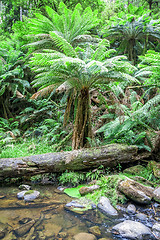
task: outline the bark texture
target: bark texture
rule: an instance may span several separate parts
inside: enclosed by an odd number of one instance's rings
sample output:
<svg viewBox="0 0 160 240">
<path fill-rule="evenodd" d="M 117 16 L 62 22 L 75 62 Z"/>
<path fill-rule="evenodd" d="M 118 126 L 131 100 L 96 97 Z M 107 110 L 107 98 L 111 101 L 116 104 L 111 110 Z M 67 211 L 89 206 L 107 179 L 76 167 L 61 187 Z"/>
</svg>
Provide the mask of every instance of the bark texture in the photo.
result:
<svg viewBox="0 0 160 240">
<path fill-rule="evenodd" d="M 78 150 L 74 150 L 69 152 L 64 152 L 50 153 L 18 158 L 4 158 L 0 159 L 0 180 L 6 177 L 14 177 L 30 175 L 34 175 L 42 173 L 51 172 L 62 172 L 66 170 L 79 170 L 90 169 L 98 167 L 102 165 L 105 167 L 110 167 L 115 166 L 118 164 L 131 162 L 148 157 L 150 153 L 143 153 L 143 155 L 139 155 L 137 152 L 138 150 L 136 146 L 132 146 L 116 144 L 112 144 L 97 148 L 90 148 Z"/>
</svg>

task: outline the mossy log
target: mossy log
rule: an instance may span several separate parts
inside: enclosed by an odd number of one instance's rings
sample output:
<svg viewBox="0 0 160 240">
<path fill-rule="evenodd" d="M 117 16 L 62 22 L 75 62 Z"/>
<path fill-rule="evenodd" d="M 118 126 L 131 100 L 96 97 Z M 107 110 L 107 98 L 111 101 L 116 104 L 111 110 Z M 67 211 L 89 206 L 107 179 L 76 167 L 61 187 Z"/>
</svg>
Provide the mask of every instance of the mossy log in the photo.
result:
<svg viewBox="0 0 160 240">
<path fill-rule="evenodd" d="M 142 155 L 138 155 L 138 149 L 136 146 L 132 146 L 117 144 L 112 144 L 104 146 L 97 148 L 88 148 L 84 149 L 65 152 L 56 152 L 44 154 L 30 156 L 26 157 L 14 158 L 0 158 L 0 180 L 6 177 L 15 177 L 22 176 L 33 175 L 50 172 L 62 172 L 66 170 L 84 170 L 96 168 L 102 165 L 105 167 L 113 167 L 119 164 L 129 163 L 149 156 L 150 153 L 146 153 Z"/>
</svg>

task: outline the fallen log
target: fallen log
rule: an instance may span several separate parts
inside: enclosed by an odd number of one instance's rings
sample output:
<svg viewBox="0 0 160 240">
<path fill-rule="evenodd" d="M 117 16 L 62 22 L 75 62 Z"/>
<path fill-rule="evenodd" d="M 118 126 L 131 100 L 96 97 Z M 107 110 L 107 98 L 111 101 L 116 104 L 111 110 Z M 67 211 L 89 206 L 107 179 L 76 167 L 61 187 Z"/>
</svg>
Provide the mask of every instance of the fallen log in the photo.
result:
<svg viewBox="0 0 160 240">
<path fill-rule="evenodd" d="M 105 167 L 113 167 L 119 164 L 129 163 L 140 159 L 144 159 L 145 157 L 149 157 L 151 153 L 145 152 L 139 155 L 137 146 L 132 146 L 117 144 L 112 144 L 104 146 L 97 148 L 90 148 L 65 152 L 56 152 L 44 154 L 30 156 L 17 158 L 0 158 L 0 180 L 6 177 L 14 177 L 32 175 L 51 172 L 62 172 L 66 170 L 84 170 L 96 168 L 102 165 Z"/>
</svg>

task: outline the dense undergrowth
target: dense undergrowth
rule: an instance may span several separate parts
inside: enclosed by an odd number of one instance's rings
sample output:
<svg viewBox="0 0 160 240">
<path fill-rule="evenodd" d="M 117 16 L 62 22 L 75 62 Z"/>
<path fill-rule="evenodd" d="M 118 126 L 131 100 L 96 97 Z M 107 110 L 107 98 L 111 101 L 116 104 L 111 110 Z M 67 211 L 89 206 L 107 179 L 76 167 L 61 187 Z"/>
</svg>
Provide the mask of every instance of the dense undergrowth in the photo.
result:
<svg viewBox="0 0 160 240">
<path fill-rule="evenodd" d="M 36 154 L 59 151 L 66 151 L 89 146 L 93 147 L 113 143 L 133 144 L 148 151 L 152 151 L 155 146 L 155 141 L 157 134 L 160 130 L 160 41 L 160 25 L 158 8 L 153 4 L 150 10 L 147 1 L 134 1 L 128 5 L 118 1 L 105 5 L 103 1 L 96 1 L 93 5 L 88 0 L 80 5 L 74 0 L 72 4 L 56 1 L 55 5 L 48 1 L 48 8 L 42 0 L 41 7 L 32 3 L 29 9 L 26 4 L 12 0 L 11 2 L 3 1 L 4 7 L 0 29 L 1 34 L 0 41 L 0 158 L 21 157 Z M 23 16 L 13 14 L 14 10 L 17 14 L 21 6 Z M 10 11 L 10 18 L 8 18 L 8 11 Z"/>
</svg>

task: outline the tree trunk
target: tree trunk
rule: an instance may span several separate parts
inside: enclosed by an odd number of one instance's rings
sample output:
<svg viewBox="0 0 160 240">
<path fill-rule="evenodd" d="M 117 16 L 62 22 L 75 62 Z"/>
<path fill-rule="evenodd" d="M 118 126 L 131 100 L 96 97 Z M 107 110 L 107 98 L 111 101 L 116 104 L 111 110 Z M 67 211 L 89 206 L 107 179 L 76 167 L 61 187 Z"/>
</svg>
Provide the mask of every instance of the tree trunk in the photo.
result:
<svg viewBox="0 0 160 240">
<path fill-rule="evenodd" d="M 89 96 L 89 88 L 85 87 L 83 88 L 82 88 L 79 96 L 78 97 L 78 103 L 77 107 L 75 120 L 73 133 L 72 142 L 72 147 L 73 151 L 75 149 L 77 150 L 78 148 L 89 147 L 89 139 L 92 139 L 93 136 L 92 131 L 91 121 L 89 101 L 90 101 Z"/>
<path fill-rule="evenodd" d="M 136 146 L 132 146 L 117 144 L 111 144 L 109 145 L 103 146 L 99 148 L 91 148 L 71 151 L 69 152 L 57 152 L 31 156 L 27 157 L 15 158 L 4 158 L 0 159 L 0 180 L 2 180 L 6 177 L 13 177 L 33 175 L 50 172 L 62 172 L 66 170 L 84 170 L 96 168 L 103 165 L 105 167 L 113 167 L 119 164 L 125 163 L 129 163 L 137 160 L 142 159 L 151 155 L 151 153 L 145 152 L 142 154 L 138 154 L 138 149 Z"/>
</svg>

